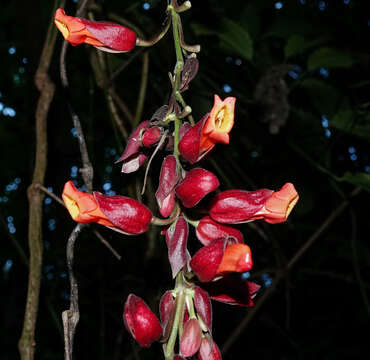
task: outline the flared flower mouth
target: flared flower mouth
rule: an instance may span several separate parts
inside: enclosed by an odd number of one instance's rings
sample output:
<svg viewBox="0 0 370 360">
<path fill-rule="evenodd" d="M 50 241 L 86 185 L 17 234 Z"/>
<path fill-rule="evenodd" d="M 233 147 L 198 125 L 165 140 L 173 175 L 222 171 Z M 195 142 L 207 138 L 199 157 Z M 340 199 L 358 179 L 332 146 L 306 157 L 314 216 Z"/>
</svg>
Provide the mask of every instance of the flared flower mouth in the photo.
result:
<svg viewBox="0 0 370 360">
<path fill-rule="evenodd" d="M 287 183 L 278 191 L 273 193 L 271 197 L 267 201 L 265 205 L 265 209 L 273 216 L 275 214 L 282 217 L 286 220 L 299 199 L 299 196 L 293 184 Z"/>
<path fill-rule="evenodd" d="M 65 39 L 67 39 L 69 36 L 70 32 L 67 25 L 64 23 L 56 19 L 55 18 L 55 23 L 58 29 L 62 34 Z"/>
<path fill-rule="evenodd" d="M 114 226 L 107 218 L 100 209 L 93 195 L 91 194 L 85 193 L 77 189 L 74 185 L 72 181 L 68 181 L 65 185 L 62 196 L 65 205 L 73 220 L 80 222 L 87 223 L 92 222 L 96 222 L 102 225 L 109 226 Z"/>
<path fill-rule="evenodd" d="M 233 97 L 229 97 L 222 101 L 218 95 L 214 95 L 214 105 L 209 115 L 209 117 L 204 127 L 202 141 L 203 145 L 209 142 L 217 143 L 218 142 L 228 144 L 230 140 L 229 139 L 229 132 L 231 131 L 234 124 L 234 113 L 235 103 L 236 99 Z"/>
</svg>

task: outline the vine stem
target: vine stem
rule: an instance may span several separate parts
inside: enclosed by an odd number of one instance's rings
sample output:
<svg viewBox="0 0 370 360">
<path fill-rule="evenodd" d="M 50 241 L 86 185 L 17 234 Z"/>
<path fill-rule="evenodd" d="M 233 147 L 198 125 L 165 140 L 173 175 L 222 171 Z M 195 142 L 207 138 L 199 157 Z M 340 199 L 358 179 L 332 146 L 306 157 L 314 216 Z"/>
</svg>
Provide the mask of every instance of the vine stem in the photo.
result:
<svg viewBox="0 0 370 360">
<path fill-rule="evenodd" d="M 51 103 L 53 99 L 56 87 L 48 75 L 50 65 L 54 51 L 56 38 L 56 31 L 53 20 L 51 19 L 42 52 L 39 65 L 36 72 L 35 80 L 35 84 L 40 92 L 35 115 L 36 131 L 36 145 L 35 164 L 33 174 L 32 183 L 28 188 L 27 193 L 29 204 L 28 240 L 29 248 L 29 270 L 27 296 L 25 310 L 22 333 L 18 345 L 19 354 L 22 360 L 33 360 L 36 347 L 35 333 L 39 302 L 41 280 L 43 249 L 42 235 L 43 199 L 43 195 L 36 186 L 36 184 L 43 184 L 45 176 L 47 164 L 47 119 Z M 59 7 L 64 7 L 64 0 L 55 0 L 54 5 L 53 12 Z"/>
</svg>

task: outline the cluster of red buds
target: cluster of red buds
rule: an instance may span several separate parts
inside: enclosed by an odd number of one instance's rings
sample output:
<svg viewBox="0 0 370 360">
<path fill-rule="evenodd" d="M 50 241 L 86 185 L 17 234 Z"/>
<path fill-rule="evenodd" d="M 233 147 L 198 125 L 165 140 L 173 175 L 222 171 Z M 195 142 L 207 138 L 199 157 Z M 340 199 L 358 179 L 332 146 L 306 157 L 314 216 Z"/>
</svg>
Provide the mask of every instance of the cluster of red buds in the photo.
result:
<svg viewBox="0 0 370 360">
<path fill-rule="evenodd" d="M 165 291 L 159 305 L 160 321 L 141 298 L 131 294 L 125 303 L 123 317 L 126 328 L 141 346 L 148 347 L 155 341 L 162 342 L 165 359 L 187 359 L 214 360 L 221 359 L 221 354 L 212 337 L 212 312 L 211 299 L 229 304 L 250 307 L 260 286 L 252 282 L 243 280 L 240 274 L 250 271 L 253 265 L 251 248 L 244 242 L 243 234 L 231 225 L 260 220 L 273 224 L 285 222 L 298 199 L 298 195 L 292 183 L 287 183 L 278 191 L 263 189 L 254 191 L 234 190 L 219 191 L 220 182 L 216 175 L 206 169 L 193 166 L 211 153 L 217 143 L 228 144 L 234 123 L 235 97 L 221 98 L 214 94 L 214 103 L 210 111 L 195 124 L 191 115 L 191 109 L 181 96 L 197 73 L 198 63 L 195 53 L 187 54 L 188 47 L 178 41 L 174 38 L 177 51 L 177 65 L 171 78 L 172 94 L 167 104 L 160 107 L 150 119 L 141 123 L 130 135 L 125 150 L 117 162 L 122 163 L 122 173 L 133 173 L 146 163 L 150 165 L 152 156 L 163 156 L 158 186 L 155 196 L 161 218 L 156 217 L 148 207 L 136 200 L 123 196 L 106 196 L 98 192 L 90 194 L 77 190 L 72 181 L 66 183 L 63 193 L 63 200 L 74 221 L 87 223 L 94 222 L 128 235 L 136 235 L 147 231 L 150 224 L 165 227 L 162 231 L 168 248 L 168 256 L 173 278 L 177 279 L 174 289 Z M 86 43 L 104 50 L 126 51 L 134 47 L 136 37 L 130 30 L 111 23 L 97 23 L 67 16 L 59 9 L 54 20 L 68 42 L 73 44 Z M 174 0 L 168 8 L 173 26 L 178 33 L 177 39 L 182 39 L 181 24 L 178 13 L 183 10 Z M 199 241 L 199 250 L 193 254 L 188 251 L 187 242 L 194 235 Z M 185 62 L 181 55 L 185 53 Z"/>
</svg>

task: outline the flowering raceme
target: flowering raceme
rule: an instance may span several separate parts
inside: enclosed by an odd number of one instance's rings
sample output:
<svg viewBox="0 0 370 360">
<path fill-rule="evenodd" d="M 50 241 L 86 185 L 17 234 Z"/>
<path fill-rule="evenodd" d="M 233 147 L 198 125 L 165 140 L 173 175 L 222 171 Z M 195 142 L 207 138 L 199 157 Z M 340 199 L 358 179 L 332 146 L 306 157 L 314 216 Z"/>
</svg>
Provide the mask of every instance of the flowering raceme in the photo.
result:
<svg viewBox="0 0 370 360">
<path fill-rule="evenodd" d="M 233 127 L 236 98 L 228 97 L 223 100 L 216 94 L 211 110 L 194 125 L 192 110 L 183 94 L 198 71 L 197 53 L 200 47 L 185 44 L 181 24 L 180 13 L 190 8 L 190 1 L 170 0 L 167 7 L 167 24 L 159 35 L 151 41 L 139 40 L 133 31 L 115 23 L 91 21 L 66 15 L 63 9 L 58 9 L 55 14 L 55 24 L 66 40 L 73 45 L 86 43 L 108 52 L 124 52 L 132 50 L 136 46 L 147 46 L 160 38 L 173 26 L 177 61 L 174 71 L 170 75 L 171 88 L 169 101 L 157 109 L 152 116 L 136 125 L 127 140 L 125 150 L 115 163 L 121 163 L 123 174 L 134 173 L 147 163 L 143 184 L 142 196 L 149 202 L 150 193 L 145 194 L 146 184 L 157 185 L 155 199 L 158 206 L 153 212 L 161 214 L 156 217 L 143 203 L 125 196 L 107 196 L 98 192 L 91 194 L 78 190 L 71 180 L 65 184 L 62 197 L 71 216 L 75 221 L 85 223 L 95 222 L 127 235 L 140 234 L 148 230 L 150 224 L 164 226 L 161 233 L 167 246 L 167 255 L 172 278 L 176 279 L 175 287 L 162 295 L 159 306 L 160 320 L 142 299 L 130 293 L 126 301 L 123 313 L 124 324 L 131 336 L 143 347 L 148 347 L 155 341 L 160 341 L 166 360 L 221 360 L 221 353 L 212 337 L 212 308 L 211 299 L 228 304 L 249 307 L 254 305 L 253 300 L 260 288 L 257 284 L 243 280 L 242 274 L 251 270 L 253 265 L 251 248 L 244 242 L 243 234 L 236 228 L 230 225 L 262 219 L 268 223 L 275 224 L 285 222 L 299 198 L 293 184 L 287 183 L 278 191 L 267 189 L 248 191 L 235 189 L 223 191 L 211 196 L 222 185 L 217 176 L 207 169 L 191 166 L 207 156 L 217 143 L 229 144 L 231 131 Z M 195 234 L 202 246 L 193 254 L 188 251 L 188 242 L 192 237 L 191 227 L 195 227 Z M 161 166 L 158 181 L 152 175 Z"/>
<path fill-rule="evenodd" d="M 116 23 L 101 21 L 92 21 L 85 19 L 66 15 L 63 9 L 59 8 L 55 14 L 54 21 L 58 29 L 59 29 L 66 41 L 75 46 L 84 43 L 92 45 L 103 51 L 112 52 L 126 52 L 131 50 L 135 47 L 136 41 L 136 34 L 131 30 Z"/>
</svg>

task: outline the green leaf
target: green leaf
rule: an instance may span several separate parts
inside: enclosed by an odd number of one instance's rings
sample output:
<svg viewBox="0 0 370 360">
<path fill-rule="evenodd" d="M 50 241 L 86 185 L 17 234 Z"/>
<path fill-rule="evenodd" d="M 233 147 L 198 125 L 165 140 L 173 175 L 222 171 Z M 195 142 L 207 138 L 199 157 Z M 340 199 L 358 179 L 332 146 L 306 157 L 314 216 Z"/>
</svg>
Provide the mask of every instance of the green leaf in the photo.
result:
<svg viewBox="0 0 370 360">
<path fill-rule="evenodd" d="M 222 30 L 219 34 L 221 41 L 221 46 L 226 50 L 231 51 L 252 62 L 253 54 L 253 42 L 248 32 L 243 27 L 229 19 L 225 18 L 222 21 Z"/>
<path fill-rule="evenodd" d="M 342 109 L 337 112 L 330 121 L 330 125 L 340 130 L 357 136 L 365 139 L 370 141 L 370 122 L 364 123 L 356 122 L 356 117 L 355 112 L 350 108 Z"/>
<path fill-rule="evenodd" d="M 313 78 L 308 78 L 303 80 L 300 84 L 301 87 L 305 89 L 310 97 L 312 102 L 315 107 L 320 113 L 330 117 L 337 113 L 338 107 L 342 100 L 343 96 L 338 89 L 321 80 Z"/>
<path fill-rule="evenodd" d="M 349 172 L 346 172 L 340 179 L 341 181 L 345 181 L 361 187 L 368 191 L 370 191 L 370 174 L 364 173 L 357 173 L 353 174 Z"/>
<path fill-rule="evenodd" d="M 190 25 L 192 30 L 195 34 L 197 36 L 203 36 L 214 35 L 218 35 L 218 32 L 201 24 L 195 23 L 193 23 Z"/>
<path fill-rule="evenodd" d="M 322 36 L 316 39 L 308 41 L 301 35 L 291 35 L 288 39 L 284 49 L 285 58 L 287 58 L 300 54 L 302 54 L 311 48 L 321 45 L 326 42 L 330 40 L 330 36 Z"/>
<path fill-rule="evenodd" d="M 226 51 L 231 52 L 240 56 L 252 62 L 253 54 L 253 41 L 248 32 L 241 26 L 230 19 L 224 18 L 221 23 L 222 27 L 221 30 L 217 30 L 212 29 L 200 24 L 193 23 L 191 26 L 192 29 L 197 36 L 209 36 L 213 35 L 217 36 L 220 40 L 220 44 L 222 48 Z"/>
<path fill-rule="evenodd" d="M 304 48 L 304 40 L 303 36 L 299 35 L 292 35 L 288 40 L 285 46 L 284 50 L 285 58 L 288 58 L 294 55 L 298 54 L 302 52 Z"/>
<path fill-rule="evenodd" d="M 307 65 L 309 70 L 311 70 L 322 67 L 330 68 L 334 68 L 338 67 L 347 68 L 353 66 L 354 60 L 350 54 L 335 49 L 329 48 L 320 48 L 313 52 L 308 59 Z"/>
</svg>

